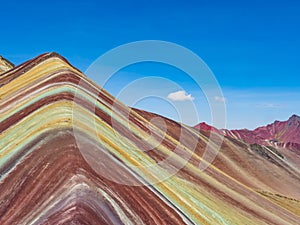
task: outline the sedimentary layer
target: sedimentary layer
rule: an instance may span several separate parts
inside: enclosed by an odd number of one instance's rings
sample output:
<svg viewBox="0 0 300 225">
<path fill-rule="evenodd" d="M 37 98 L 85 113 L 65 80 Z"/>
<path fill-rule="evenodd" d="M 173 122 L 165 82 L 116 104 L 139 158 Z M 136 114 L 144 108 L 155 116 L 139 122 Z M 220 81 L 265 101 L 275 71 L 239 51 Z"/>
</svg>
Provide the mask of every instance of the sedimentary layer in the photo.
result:
<svg viewBox="0 0 300 225">
<path fill-rule="evenodd" d="M 0 76 L 0 210 L 0 224 L 166 224 L 297 224 L 299 220 L 300 179 L 299 168 L 292 165 L 269 149 L 265 149 L 266 153 L 261 154 L 238 140 L 215 135 L 205 131 L 199 131 L 157 115 L 125 106 L 67 62 L 64 58 L 54 53 L 49 52 L 12 69 Z M 199 164 L 208 166 L 204 171 Z"/>
</svg>

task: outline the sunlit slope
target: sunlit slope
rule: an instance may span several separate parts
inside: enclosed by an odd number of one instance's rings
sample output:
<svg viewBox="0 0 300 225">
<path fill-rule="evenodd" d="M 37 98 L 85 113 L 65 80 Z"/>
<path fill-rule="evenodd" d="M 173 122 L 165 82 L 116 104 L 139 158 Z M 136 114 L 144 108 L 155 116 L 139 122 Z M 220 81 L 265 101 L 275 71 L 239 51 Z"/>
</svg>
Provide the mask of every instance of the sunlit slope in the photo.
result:
<svg viewBox="0 0 300 225">
<path fill-rule="evenodd" d="M 13 64 L 4 58 L 0 55 L 0 75 L 12 69 L 14 66 Z"/>
<path fill-rule="evenodd" d="M 151 113 L 128 108 L 91 81 L 59 55 L 52 53 L 42 55 L 13 69 L 0 78 L 0 174 L 0 224 L 189 224 L 297 224 L 300 218 L 295 204 L 276 201 L 263 193 L 275 193 L 295 199 L 299 198 L 300 182 L 298 170 L 275 156 L 273 161 L 263 157 L 237 141 L 225 139 L 220 152 L 214 161 L 204 172 L 199 169 L 201 158 L 207 146 L 209 135 Z M 215 137 L 209 149 L 216 150 L 219 137 Z M 159 118 L 166 126 L 153 122 L 153 118 Z M 87 154 L 82 156 L 82 150 Z"/>
</svg>

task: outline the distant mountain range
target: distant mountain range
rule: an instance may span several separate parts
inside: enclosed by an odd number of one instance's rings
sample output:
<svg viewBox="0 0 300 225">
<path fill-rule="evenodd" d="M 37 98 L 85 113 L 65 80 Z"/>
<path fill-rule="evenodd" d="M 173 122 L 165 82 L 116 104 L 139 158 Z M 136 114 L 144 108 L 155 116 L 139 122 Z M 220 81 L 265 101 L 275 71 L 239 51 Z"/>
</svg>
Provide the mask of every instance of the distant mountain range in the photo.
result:
<svg viewBox="0 0 300 225">
<path fill-rule="evenodd" d="M 220 130 L 205 123 L 200 123 L 194 128 L 206 131 L 211 131 L 225 135 L 225 136 L 241 140 L 249 144 L 253 144 L 255 143 L 267 146 L 281 147 L 286 148 L 293 150 L 300 150 L 300 117 L 297 115 L 293 115 L 286 121 L 275 121 L 274 123 L 259 127 L 253 130 L 243 129 L 238 130 L 234 130 L 222 129 Z"/>
</svg>

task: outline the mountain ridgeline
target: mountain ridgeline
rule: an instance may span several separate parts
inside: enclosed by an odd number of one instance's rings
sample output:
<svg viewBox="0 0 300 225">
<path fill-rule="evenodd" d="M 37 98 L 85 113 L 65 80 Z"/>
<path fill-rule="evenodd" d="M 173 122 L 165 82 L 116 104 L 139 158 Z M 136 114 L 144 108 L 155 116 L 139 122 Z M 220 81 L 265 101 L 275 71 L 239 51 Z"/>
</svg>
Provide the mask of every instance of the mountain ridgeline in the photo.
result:
<svg viewBox="0 0 300 225">
<path fill-rule="evenodd" d="M 209 131 L 213 131 L 225 135 L 225 136 L 241 140 L 249 144 L 259 144 L 267 146 L 271 146 L 288 149 L 296 151 L 300 151 L 300 117 L 297 115 L 293 115 L 286 121 L 276 121 L 273 123 L 265 126 L 259 127 L 253 130 L 244 129 L 236 130 L 231 130 L 223 129 L 219 130 L 215 128 L 204 123 L 201 123 L 195 126 L 194 128 Z"/>
<path fill-rule="evenodd" d="M 153 225 L 161 224 L 168 225 L 224 225 L 231 224 L 266 225 L 298 225 L 300 220 L 300 188 L 299 155 L 292 151 L 284 151 L 251 142 L 245 144 L 243 134 L 228 135 L 224 140 L 218 130 L 215 135 L 211 135 L 211 130 L 195 129 L 158 115 L 126 106 L 92 81 L 61 56 L 55 53 L 46 53 L 15 67 L 7 68 L 0 78 L 0 225 L 7 225 L 47 225 L 81 224 L 86 225 L 110 225 L 114 224 Z M 295 143 L 296 138 L 291 138 L 292 129 L 296 131 L 298 117 L 294 116 L 290 121 L 258 129 L 262 139 L 272 139 L 272 143 Z M 201 164 L 208 165 L 205 170 L 200 169 Z M 285 130 L 286 134 L 278 133 L 277 129 Z M 159 124 L 152 121 L 164 121 Z"/>
</svg>

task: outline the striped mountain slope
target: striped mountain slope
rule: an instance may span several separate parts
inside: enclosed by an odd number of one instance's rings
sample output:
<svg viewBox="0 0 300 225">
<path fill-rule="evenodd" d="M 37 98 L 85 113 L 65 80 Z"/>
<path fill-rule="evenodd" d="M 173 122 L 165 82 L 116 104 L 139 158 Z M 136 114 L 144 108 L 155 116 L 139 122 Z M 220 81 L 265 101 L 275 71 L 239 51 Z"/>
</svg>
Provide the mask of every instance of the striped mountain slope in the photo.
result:
<svg viewBox="0 0 300 225">
<path fill-rule="evenodd" d="M 43 224 L 171 224 L 254 224 L 296 224 L 300 221 L 300 169 L 268 148 L 263 148 L 263 153 L 233 138 L 225 138 L 222 143 L 222 136 L 216 135 L 210 138 L 209 132 L 196 130 L 158 115 L 125 106 L 67 62 L 63 57 L 54 53 L 47 53 L 13 68 L 0 76 L 0 225 Z M 221 150 L 211 164 L 205 160 L 204 153 L 213 155 L 220 143 Z M 199 168 L 200 163 L 207 164 L 207 169 L 203 171 Z"/>
</svg>

